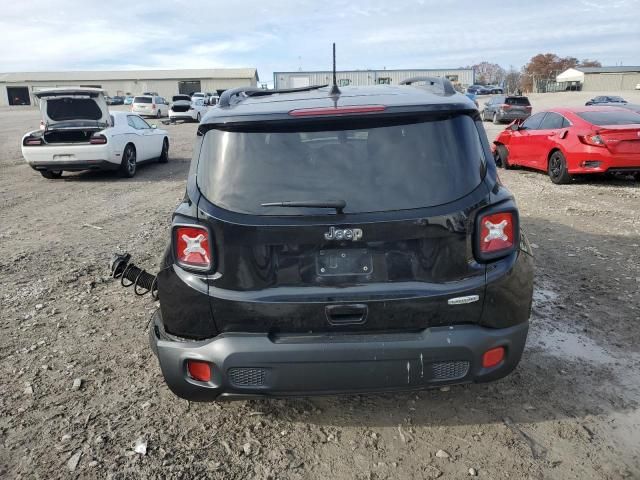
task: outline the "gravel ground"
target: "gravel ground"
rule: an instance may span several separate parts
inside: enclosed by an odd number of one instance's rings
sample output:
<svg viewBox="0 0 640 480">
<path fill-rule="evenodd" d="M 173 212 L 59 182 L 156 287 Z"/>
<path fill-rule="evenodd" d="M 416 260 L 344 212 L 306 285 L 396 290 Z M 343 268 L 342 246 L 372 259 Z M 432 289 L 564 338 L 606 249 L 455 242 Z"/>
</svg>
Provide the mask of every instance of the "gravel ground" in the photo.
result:
<svg viewBox="0 0 640 480">
<path fill-rule="evenodd" d="M 23 164 L 18 138 L 40 121 L 32 107 L 0 110 L 0 468 L 0 478 L 84 478 L 411 479 L 438 478 L 535 479 L 640 478 L 640 185 L 630 180 L 589 180 L 566 186 L 554 186 L 545 175 L 524 170 L 500 171 L 501 178 L 516 195 L 536 257 L 536 289 L 531 331 L 522 363 L 512 375 L 499 382 L 409 393 L 195 404 L 177 398 L 167 389 L 147 342 L 147 323 L 156 304 L 148 298 L 140 299 L 108 278 L 107 263 L 113 251 L 130 251 L 136 262 L 154 271 L 167 240 L 170 215 L 183 194 L 196 125 L 170 125 L 171 161 L 141 168 L 134 179 L 123 180 L 110 173 L 67 174 L 59 181 L 46 180 Z M 536 109 L 554 105 L 580 105 L 590 94 L 572 93 L 531 96 Z M 485 124 L 491 140 L 501 127 Z M 640 94 L 624 94 L 639 104 Z"/>
</svg>

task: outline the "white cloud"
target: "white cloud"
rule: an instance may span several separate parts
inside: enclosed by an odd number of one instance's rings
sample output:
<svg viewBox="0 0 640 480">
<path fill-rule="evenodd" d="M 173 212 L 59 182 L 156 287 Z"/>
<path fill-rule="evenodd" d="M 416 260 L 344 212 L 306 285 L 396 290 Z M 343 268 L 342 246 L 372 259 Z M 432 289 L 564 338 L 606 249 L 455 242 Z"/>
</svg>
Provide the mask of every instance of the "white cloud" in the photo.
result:
<svg viewBox="0 0 640 480">
<path fill-rule="evenodd" d="M 338 68 L 437 68 L 467 65 L 483 60 L 520 66 L 535 54 L 550 52 L 582 58 L 595 58 L 606 64 L 640 64 L 640 0 L 610 0 L 604 10 L 596 0 L 518 2 L 461 0 L 454 3 L 430 0 L 365 1 L 348 4 L 334 1 L 282 0 L 270 2 L 248 0 L 238 3 L 215 1 L 111 1 L 107 4 L 93 0 L 31 0 L 3 5 L 0 27 L 4 40 L 0 45 L 0 69 L 7 71 L 118 68 L 179 68 L 257 66 L 263 80 L 270 80 L 272 70 L 325 69 L 330 67 L 330 43 L 338 42 Z"/>
</svg>

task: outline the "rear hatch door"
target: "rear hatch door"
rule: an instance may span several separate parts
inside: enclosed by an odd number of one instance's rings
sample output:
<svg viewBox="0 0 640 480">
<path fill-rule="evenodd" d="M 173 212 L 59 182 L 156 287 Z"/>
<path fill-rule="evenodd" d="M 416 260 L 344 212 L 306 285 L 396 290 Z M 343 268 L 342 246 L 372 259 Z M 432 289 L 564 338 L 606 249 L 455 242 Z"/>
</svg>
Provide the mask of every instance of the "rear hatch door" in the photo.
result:
<svg viewBox="0 0 640 480">
<path fill-rule="evenodd" d="M 485 267 L 474 261 L 472 250 L 473 215 L 487 200 L 488 191 L 483 182 L 485 155 L 475 121 L 468 114 L 382 119 L 347 119 L 307 123 L 264 123 L 236 129 L 231 124 L 209 130 L 203 137 L 198 166 L 198 186 L 203 195 L 198 205 L 201 218 L 210 226 L 214 239 L 217 272 L 208 280 L 213 316 L 220 331 L 327 332 L 344 330 L 391 331 L 417 330 L 436 325 L 476 322 L 480 319 L 485 281 Z M 335 208 L 336 200 L 345 201 L 345 209 Z M 294 201 L 279 207 L 278 202 Z"/>
<path fill-rule="evenodd" d="M 94 127 L 105 128 L 109 126 L 111 121 L 103 90 L 94 88 L 57 88 L 37 92 L 34 94 L 39 101 L 42 118 L 48 130 L 55 129 Z"/>
</svg>

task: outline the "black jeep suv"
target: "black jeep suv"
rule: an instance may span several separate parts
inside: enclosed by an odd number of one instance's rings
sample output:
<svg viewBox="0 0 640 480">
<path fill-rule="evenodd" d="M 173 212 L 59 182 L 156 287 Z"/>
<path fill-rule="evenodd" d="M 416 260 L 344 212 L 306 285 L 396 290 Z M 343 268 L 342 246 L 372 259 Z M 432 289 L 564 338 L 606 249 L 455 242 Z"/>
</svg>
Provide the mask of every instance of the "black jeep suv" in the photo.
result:
<svg viewBox="0 0 640 480">
<path fill-rule="evenodd" d="M 174 393 L 189 400 L 211 400 L 221 397 L 243 398 L 258 395 L 298 395 L 416 389 L 459 383 L 491 381 L 505 376 L 517 366 L 525 345 L 532 298 L 533 261 L 528 243 L 520 230 L 518 212 L 512 195 L 500 182 L 479 114 L 471 99 L 457 93 L 446 79 L 421 78 L 396 86 L 352 87 L 333 94 L 326 86 L 276 92 L 246 88 L 227 91 L 199 126 L 185 197 L 174 213 L 171 238 L 157 281 L 160 303 L 149 333 L 152 348 L 158 357 L 165 380 Z"/>
</svg>

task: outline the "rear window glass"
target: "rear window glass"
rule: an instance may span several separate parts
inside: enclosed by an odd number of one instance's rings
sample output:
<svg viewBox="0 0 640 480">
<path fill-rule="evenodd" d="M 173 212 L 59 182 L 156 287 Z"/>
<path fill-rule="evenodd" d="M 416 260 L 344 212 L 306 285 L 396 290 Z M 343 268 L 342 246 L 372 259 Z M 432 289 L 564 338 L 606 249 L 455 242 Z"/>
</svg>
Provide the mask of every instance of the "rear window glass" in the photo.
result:
<svg viewBox="0 0 640 480">
<path fill-rule="evenodd" d="M 403 210 L 444 204 L 465 196 L 480 184 L 484 169 L 484 152 L 474 120 L 466 114 L 446 117 L 394 120 L 367 119 L 326 122 L 277 128 L 264 124 L 256 126 L 254 131 L 225 131 L 214 129 L 205 133 L 198 163 L 198 185 L 205 196 L 214 204 L 235 212 L 262 215 L 303 215 L 326 214 L 328 209 L 262 207 L 261 203 L 291 201 L 346 200 L 345 213 Z"/>
<path fill-rule="evenodd" d="M 152 98 L 150 97 L 135 97 L 133 101 L 133 103 L 145 103 L 149 104 L 152 103 Z"/>
<path fill-rule="evenodd" d="M 640 124 L 640 114 L 629 111 L 615 111 L 607 112 L 599 111 L 597 112 L 578 112 L 577 114 L 579 117 L 592 124 L 601 126 L 608 125 L 617 125 Z"/>
<path fill-rule="evenodd" d="M 46 109 L 47 107 L 47 116 L 54 121 L 83 120 L 100 120 L 103 116 L 102 111 L 94 99 L 86 98 L 53 98 L 47 100 Z"/>
<path fill-rule="evenodd" d="M 527 97 L 507 97 L 505 101 L 506 104 L 511 105 L 515 105 L 526 106 L 530 105 L 530 103 Z"/>
</svg>

